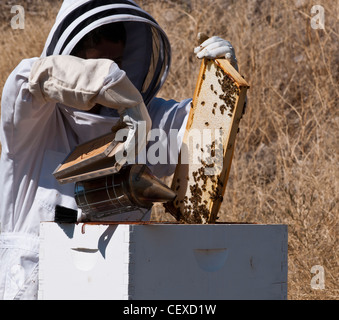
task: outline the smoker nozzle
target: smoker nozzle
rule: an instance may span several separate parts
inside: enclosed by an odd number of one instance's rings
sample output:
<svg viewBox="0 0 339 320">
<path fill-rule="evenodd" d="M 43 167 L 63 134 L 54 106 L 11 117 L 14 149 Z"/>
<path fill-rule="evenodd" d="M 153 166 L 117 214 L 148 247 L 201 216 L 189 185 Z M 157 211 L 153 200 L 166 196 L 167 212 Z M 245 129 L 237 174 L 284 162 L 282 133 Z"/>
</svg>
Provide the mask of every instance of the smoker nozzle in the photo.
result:
<svg viewBox="0 0 339 320">
<path fill-rule="evenodd" d="M 175 192 L 165 185 L 162 181 L 152 174 L 149 168 L 145 165 L 133 165 L 126 170 L 126 177 L 128 180 L 129 188 L 129 192 L 128 196 L 130 196 L 137 205 L 141 207 L 150 207 L 153 203 L 158 202 L 162 203 L 165 202 L 173 201 L 176 196 Z"/>
</svg>

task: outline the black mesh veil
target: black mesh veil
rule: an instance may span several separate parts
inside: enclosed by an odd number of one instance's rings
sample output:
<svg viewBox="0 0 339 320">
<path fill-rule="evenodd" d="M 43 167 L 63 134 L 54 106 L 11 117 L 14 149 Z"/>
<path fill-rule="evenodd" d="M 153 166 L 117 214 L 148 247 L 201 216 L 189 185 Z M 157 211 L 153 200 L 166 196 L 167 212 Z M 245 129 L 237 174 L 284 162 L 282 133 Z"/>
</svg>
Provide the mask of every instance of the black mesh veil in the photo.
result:
<svg viewBox="0 0 339 320">
<path fill-rule="evenodd" d="M 136 5 L 134 1 L 122 0 L 89 0 L 85 1 L 81 0 L 66 0 L 63 5 L 47 40 L 42 56 L 57 55 L 69 55 L 78 42 L 87 34 L 98 27 L 109 24 L 119 22 L 123 22 L 126 30 L 126 44 L 122 67 L 126 72 L 133 84 L 138 88 L 142 95 L 146 104 L 148 104 L 162 86 L 168 74 L 170 65 L 171 55 L 171 49 L 167 36 L 157 23 L 151 16 Z"/>
</svg>

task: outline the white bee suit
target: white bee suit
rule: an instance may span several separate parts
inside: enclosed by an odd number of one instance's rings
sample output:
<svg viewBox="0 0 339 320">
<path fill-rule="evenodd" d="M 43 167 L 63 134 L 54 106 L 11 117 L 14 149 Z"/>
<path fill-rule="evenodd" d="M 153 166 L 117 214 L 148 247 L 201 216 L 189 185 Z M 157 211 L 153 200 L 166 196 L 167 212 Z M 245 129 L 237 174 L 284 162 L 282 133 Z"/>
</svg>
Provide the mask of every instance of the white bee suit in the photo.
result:
<svg viewBox="0 0 339 320">
<path fill-rule="evenodd" d="M 53 172 L 75 146 L 107 133 L 123 114 L 118 105 L 125 105 L 123 110 L 136 110 L 136 106 L 140 106 L 136 116 L 133 112 L 127 116 L 132 126 L 143 118 L 153 128 L 162 129 L 168 135 L 171 130 L 176 133 L 176 138 L 170 141 L 177 146 L 171 146 L 165 138 L 163 144 L 169 149 L 179 150 L 186 126 L 190 105 L 190 99 L 180 102 L 162 100 L 154 97 L 165 81 L 170 65 L 170 47 L 166 35 L 151 16 L 139 8 L 133 1 L 121 0 L 84 0 L 79 1 L 65 1 L 48 38 L 41 58 L 24 59 L 10 75 L 3 90 L 0 135 L 2 148 L 0 167 L 0 220 L 1 224 L 0 245 L 0 299 L 36 299 L 38 292 L 39 228 L 40 221 L 53 221 L 55 206 L 60 205 L 73 209 L 77 209 L 74 197 L 74 184 L 60 185 L 53 176 Z M 124 22 L 127 36 L 122 72 L 114 62 L 105 59 L 85 60 L 69 56 L 73 48 L 84 35 L 102 25 L 120 21 Z M 153 163 L 152 171 L 160 177 L 172 174 L 175 165 Z M 120 81 L 127 81 L 129 86 L 137 88 L 136 93 L 123 97 L 122 91 L 118 89 Z M 127 213 L 114 218 L 118 220 L 139 220 L 144 216 L 139 213 Z M 86 112 L 97 102 L 106 106 L 99 115 Z M 111 94 L 107 95 L 107 90 L 111 90 Z"/>
</svg>

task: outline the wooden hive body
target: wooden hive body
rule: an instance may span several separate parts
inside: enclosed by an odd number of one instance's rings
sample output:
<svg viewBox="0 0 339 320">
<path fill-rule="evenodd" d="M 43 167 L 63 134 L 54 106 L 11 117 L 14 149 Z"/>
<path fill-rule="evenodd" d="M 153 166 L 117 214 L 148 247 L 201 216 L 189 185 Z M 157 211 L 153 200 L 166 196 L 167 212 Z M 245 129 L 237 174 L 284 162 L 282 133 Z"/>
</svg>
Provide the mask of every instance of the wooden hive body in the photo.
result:
<svg viewBox="0 0 339 320">
<path fill-rule="evenodd" d="M 239 123 L 242 117 L 246 96 L 246 92 L 249 86 L 243 78 L 231 65 L 226 59 L 218 59 L 214 60 L 204 59 L 202 63 L 194 95 L 178 164 L 175 171 L 171 188 L 177 193 L 177 198 L 173 203 L 165 205 L 169 212 L 179 221 L 186 223 L 200 223 L 204 224 L 216 222 L 228 179 Z"/>
</svg>

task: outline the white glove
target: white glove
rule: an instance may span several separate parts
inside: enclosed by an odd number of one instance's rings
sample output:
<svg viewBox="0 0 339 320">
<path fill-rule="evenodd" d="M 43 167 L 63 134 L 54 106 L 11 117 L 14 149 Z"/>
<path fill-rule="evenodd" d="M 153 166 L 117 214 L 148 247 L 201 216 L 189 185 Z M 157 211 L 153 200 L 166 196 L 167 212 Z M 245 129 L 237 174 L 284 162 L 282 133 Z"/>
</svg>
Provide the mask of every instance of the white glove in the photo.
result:
<svg viewBox="0 0 339 320">
<path fill-rule="evenodd" d="M 134 155 L 136 156 L 141 149 L 145 146 L 148 132 L 151 128 L 151 120 L 149 116 L 141 94 L 128 78 L 125 72 L 120 69 L 117 64 L 107 59 L 82 59 L 72 56 L 49 56 L 49 57 L 37 59 L 32 68 L 29 81 L 29 90 L 34 97 L 44 102 L 58 102 L 68 106 L 82 110 L 88 111 L 98 104 L 110 108 L 116 109 L 121 117 L 121 121 L 127 125 L 127 139 L 124 144 L 125 149 L 128 153 L 133 147 L 134 153 L 130 152 L 129 159 Z M 140 126 L 143 130 L 137 130 Z M 139 139 L 132 139 L 135 137 Z"/>
<path fill-rule="evenodd" d="M 194 52 L 199 59 L 205 58 L 212 59 L 220 58 L 224 58 L 228 59 L 235 69 L 238 70 L 237 60 L 234 49 L 230 42 L 221 38 L 217 36 L 213 36 L 205 41 L 199 46 L 195 48 Z"/>
<path fill-rule="evenodd" d="M 127 128 L 124 128 L 117 131 L 116 136 L 116 141 L 125 141 L 123 150 L 116 154 L 116 161 L 121 164 L 127 162 L 131 164 L 135 163 L 137 155 L 141 153 L 142 150 L 146 148 L 148 131 L 150 131 L 152 122 L 150 118 L 146 107 L 144 103 L 140 103 L 138 106 L 130 108 L 123 110 L 120 116 L 123 123 L 127 125 Z M 114 128 L 111 129 L 114 131 Z"/>
<path fill-rule="evenodd" d="M 139 92 L 128 78 L 125 72 L 118 68 L 117 64 L 112 64 L 109 75 L 106 78 L 104 82 L 104 86 L 97 97 L 95 98 L 95 102 L 107 107 L 113 108 L 117 110 L 123 123 L 128 127 L 117 133 L 116 137 L 118 141 L 127 136 L 124 143 L 124 150 L 123 154 L 120 154 L 125 160 L 133 162 L 142 149 L 146 147 L 147 135 L 151 128 L 152 124 L 148 111 Z"/>
</svg>

